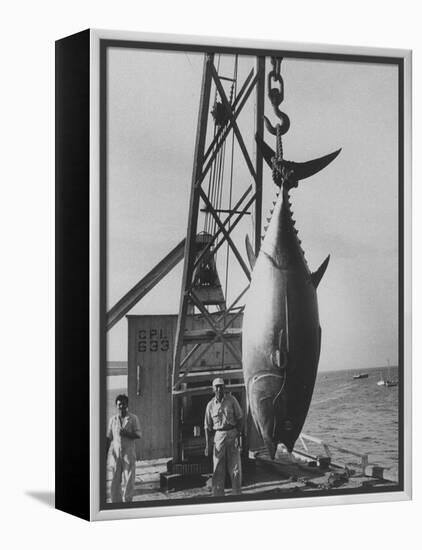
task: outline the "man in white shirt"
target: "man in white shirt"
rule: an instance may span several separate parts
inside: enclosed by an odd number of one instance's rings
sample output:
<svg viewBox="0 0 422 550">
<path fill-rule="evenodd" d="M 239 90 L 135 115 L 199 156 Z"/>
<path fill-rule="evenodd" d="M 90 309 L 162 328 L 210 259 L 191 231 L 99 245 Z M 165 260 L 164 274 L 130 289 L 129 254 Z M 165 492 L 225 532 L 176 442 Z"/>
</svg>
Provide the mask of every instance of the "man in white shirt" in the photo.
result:
<svg viewBox="0 0 422 550">
<path fill-rule="evenodd" d="M 111 502 L 132 502 L 135 485 L 136 467 L 136 455 L 135 440 L 141 438 L 139 421 L 137 416 L 128 412 L 128 397 L 125 395 L 117 395 L 115 402 L 118 413 L 110 419 L 107 434 L 107 443 L 108 465 L 112 473 L 111 492 Z"/>
<path fill-rule="evenodd" d="M 243 414 L 240 405 L 235 397 L 225 392 L 224 379 L 216 378 L 213 382 L 213 386 L 215 397 L 207 404 L 204 422 L 206 443 L 205 450 L 205 456 L 209 456 L 209 442 L 210 436 L 214 431 L 213 466 L 213 476 L 212 480 L 213 496 L 224 496 L 224 491 L 226 467 L 231 479 L 233 494 L 240 494 L 242 481 L 241 462 L 239 439 L 242 427 Z"/>
</svg>

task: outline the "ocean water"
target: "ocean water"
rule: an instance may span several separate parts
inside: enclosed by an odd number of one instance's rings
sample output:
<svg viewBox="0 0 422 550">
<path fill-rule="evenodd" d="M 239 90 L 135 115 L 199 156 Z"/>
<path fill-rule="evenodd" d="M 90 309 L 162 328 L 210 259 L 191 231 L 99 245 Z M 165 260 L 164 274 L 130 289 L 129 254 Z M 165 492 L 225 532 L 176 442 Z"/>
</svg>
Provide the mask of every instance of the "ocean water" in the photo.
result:
<svg viewBox="0 0 422 550">
<path fill-rule="evenodd" d="M 322 440 L 326 443 L 338 446 L 359 453 L 369 453 L 369 462 L 387 468 L 390 475 L 397 479 L 398 470 L 399 426 L 398 401 L 398 386 L 389 388 L 376 385 L 381 377 L 397 379 L 397 367 L 361 370 L 322 371 L 318 374 L 312 401 L 303 430 L 304 433 Z M 114 399 L 118 394 L 127 392 L 127 376 L 123 375 L 123 363 L 108 371 L 116 374 L 107 376 L 107 417 L 115 413 Z M 359 462 L 359 457 L 332 450 L 332 460 L 356 466 Z M 309 450 L 314 454 L 323 454 L 322 447 L 311 443 L 307 443 Z M 368 373 L 368 378 L 354 380 L 353 375 L 362 372 Z M 297 442 L 297 448 L 301 450 L 301 445 Z"/>
<path fill-rule="evenodd" d="M 397 479 L 399 452 L 399 435 L 398 386 L 387 388 L 376 384 L 383 377 L 397 380 L 398 373 L 396 367 L 362 370 L 347 370 L 328 372 L 322 372 L 318 374 L 310 409 L 302 432 L 311 435 L 332 444 L 360 453 L 369 453 L 369 463 L 389 468 L 388 473 Z M 360 459 L 333 450 L 333 459 L 354 465 Z M 362 372 L 369 374 L 368 378 L 354 380 L 353 375 Z"/>
</svg>

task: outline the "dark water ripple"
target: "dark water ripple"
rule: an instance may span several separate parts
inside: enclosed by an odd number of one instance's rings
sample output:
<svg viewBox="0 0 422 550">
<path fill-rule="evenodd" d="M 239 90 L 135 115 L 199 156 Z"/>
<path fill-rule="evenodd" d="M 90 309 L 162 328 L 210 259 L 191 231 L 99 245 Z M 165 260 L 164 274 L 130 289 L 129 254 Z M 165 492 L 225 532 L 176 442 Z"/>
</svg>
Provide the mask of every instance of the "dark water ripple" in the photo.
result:
<svg viewBox="0 0 422 550">
<path fill-rule="evenodd" d="M 387 378 L 387 369 L 368 369 L 369 378 L 353 380 L 353 375 L 358 371 L 345 371 L 323 372 L 318 375 L 313 398 L 303 432 L 321 439 L 328 443 L 332 443 L 357 452 L 369 454 L 369 461 L 389 468 L 392 473 L 397 473 L 398 465 L 398 439 L 399 435 L 398 408 L 398 386 L 388 388 L 376 385 L 382 374 Z M 351 463 L 356 461 L 355 457 L 334 452 L 333 457 Z M 397 369 L 391 367 L 388 377 L 397 378 Z"/>
</svg>

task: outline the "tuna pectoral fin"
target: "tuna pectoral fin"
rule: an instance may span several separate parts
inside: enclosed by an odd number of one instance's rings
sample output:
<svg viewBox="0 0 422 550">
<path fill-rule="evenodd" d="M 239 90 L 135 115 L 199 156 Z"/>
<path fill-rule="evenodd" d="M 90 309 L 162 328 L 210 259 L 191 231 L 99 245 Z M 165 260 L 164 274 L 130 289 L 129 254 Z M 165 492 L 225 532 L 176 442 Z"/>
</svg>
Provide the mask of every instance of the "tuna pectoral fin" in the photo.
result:
<svg viewBox="0 0 422 550">
<path fill-rule="evenodd" d="M 271 354 L 272 364 L 277 368 L 282 370 L 286 369 L 288 361 L 288 345 L 286 337 L 286 332 L 281 328 L 279 335 L 277 346 L 273 350 Z"/>
<path fill-rule="evenodd" d="M 315 272 L 311 274 L 311 279 L 313 284 L 315 288 L 317 288 L 326 270 L 330 259 L 330 255 L 327 256 L 327 257 L 320 266 Z"/>
<path fill-rule="evenodd" d="M 248 235 L 246 233 L 245 241 L 247 254 L 251 269 L 252 271 L 256 262 L 256 257 Z"/>
<path fill-rule="evenodd" d="M 292 170 L 294 175 L 294 180 L 299 181 L 305 179 L 317 173 L 323 169 L 335 159 L 340 154 L 341 148 L 330 154 L 302 163 L 289 161 L 283 161 L 283 164 L 287 170 Z M 264 158 L 268 165 L 272 168 L 272 160 L 275 156 L 274 150 L 266 144 L 262 137 L 257 134 L 256 136 L 256 140 L 260 148 Z"/>
</svg>

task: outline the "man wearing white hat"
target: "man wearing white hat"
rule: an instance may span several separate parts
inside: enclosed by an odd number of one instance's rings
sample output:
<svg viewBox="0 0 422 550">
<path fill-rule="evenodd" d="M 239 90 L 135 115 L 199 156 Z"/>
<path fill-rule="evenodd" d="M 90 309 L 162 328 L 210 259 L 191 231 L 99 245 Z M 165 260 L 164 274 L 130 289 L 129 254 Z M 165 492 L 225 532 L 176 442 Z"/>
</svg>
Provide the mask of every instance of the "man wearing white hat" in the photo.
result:
<svg viewBox="0 0 422 550">
<path fill-rule="evenodd" d="M 215 397 L 209 401 L 206 410 L 204 423 L 206 443 L 205 450 L 205 456 L 209 456 L 209 442 L 210 436 L 214 431 L 213 470 L 212 487 L 214 496 L 224 496 L 224 491 L 226 467 L 231 478 L 233 494 L 241 494 L 241 463 L 239 437 L 242 427 L 243 413 L 238 401 L 234 396 L 225 392 L 224 380 L 220 378 L 215 378 L 212 383 Z"/>
</svg>

